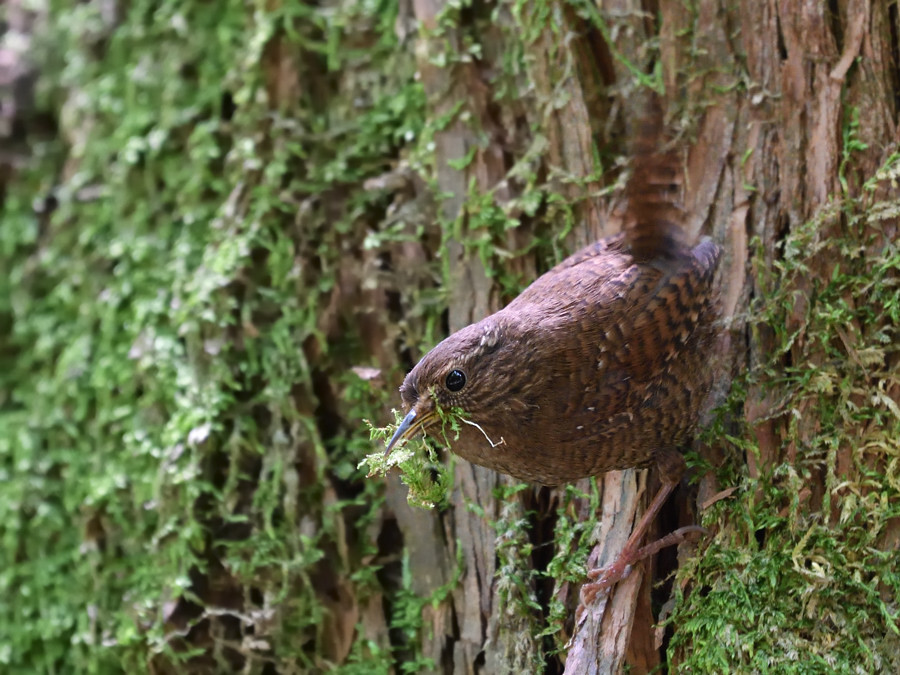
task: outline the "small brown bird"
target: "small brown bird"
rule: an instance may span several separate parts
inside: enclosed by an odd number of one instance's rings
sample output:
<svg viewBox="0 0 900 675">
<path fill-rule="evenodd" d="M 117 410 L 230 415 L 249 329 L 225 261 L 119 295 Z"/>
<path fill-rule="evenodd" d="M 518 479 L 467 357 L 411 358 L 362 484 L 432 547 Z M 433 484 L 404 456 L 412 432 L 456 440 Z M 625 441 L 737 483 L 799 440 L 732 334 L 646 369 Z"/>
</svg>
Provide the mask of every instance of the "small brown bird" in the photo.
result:
<svg viewBox="0 0 900 675">
<path fill-rule="evenodd" d="M 680 160 L 674 151 L 655 151 L 661 125 L 652 118 L 643 123 L 635 153 L 634 170 L 625 190 L 628 202 L 624 231 L 578 251 L 536 280 L 504 309 L 451 335 L 427 353 L 405 378 L 400 390 L 406 415 L 387 447 L 440 424 L 437 407 L 461 409 L 465 421 L 457 438 L 447 434 L 451 449 L 465 459 L 527 481 L 553 486 L 613 470 L 658 465 L 663 486 L 615 563 L 598 583 L 586 585 L 587 599 L 619 579 L 630 565 L 659 547 L 639 548 L 641 538 L 686 467 L 679 450 L 690 438 L 707 399 L 714 373 L 710 365 L 717 313 L 713 280 L 721 250 L 708 239 L 691 249 L 685 244 L 680 205 Z"/>
</svg>

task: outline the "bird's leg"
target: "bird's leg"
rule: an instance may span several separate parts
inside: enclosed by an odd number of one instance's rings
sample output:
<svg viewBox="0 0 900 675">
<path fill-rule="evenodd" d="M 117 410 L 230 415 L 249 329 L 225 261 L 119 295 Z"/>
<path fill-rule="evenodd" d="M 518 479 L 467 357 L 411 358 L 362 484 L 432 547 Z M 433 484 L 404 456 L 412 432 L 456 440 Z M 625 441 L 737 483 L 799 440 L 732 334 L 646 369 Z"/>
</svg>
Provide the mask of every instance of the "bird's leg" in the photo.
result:
<svg viewBox="0 0 900 675">
<path fill-rule="evenodd" d="M 657 460 L 662 479 L 662 485 L 626 543 L 614 562 L 607 567 L 591 569 L 586 575 L 593 581 L 583 584 L 581 591 L 581 605 L 589 605 L 600 592 L 606 591 L 627 575 L 634 564 L 668 546 L 680 543 L 685 540 L 685 535 L 696 532 L 705 533 L 706 529 L 696 526 L 683 527 L 660 539 L 644 547 L 640 547 L 641 540 L 670 494 L 679 481 L 685 467 L 683 458 L 677 451 L 669 450 L 657 453 Z"/>
<path fill-rule="evenodd" d="M 653 521 L 676 484 L 670 483 L 663 483 L 650 505 L 613 563 L 609 566 L 588 570 L 587 575 L 591 581 L 583 585 L 581 591 L 581 603 L 587 605 L 592 602 L 598 593 L 608 589 L 626 576 L 632 566 L 653 551 L 643 552 L 650 547 L 640 548 L 640 543 L 647 529 Z"/>
</svg>

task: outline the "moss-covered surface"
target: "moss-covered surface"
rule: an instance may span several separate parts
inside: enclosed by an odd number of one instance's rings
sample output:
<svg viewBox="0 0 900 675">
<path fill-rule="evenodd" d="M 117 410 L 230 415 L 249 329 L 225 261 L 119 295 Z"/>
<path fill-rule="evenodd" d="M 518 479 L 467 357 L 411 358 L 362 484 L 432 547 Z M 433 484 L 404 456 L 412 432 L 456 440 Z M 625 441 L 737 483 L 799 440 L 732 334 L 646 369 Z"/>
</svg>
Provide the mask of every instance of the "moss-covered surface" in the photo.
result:
<svg viewBox="0 0 900 675">
<path fill-rule="evenodd" d="M 378 483 L 362 481 L 357 463 L 370 446 L 358 420 L 378 414 L 384 391 L 351 373 L 350 367 L 370 365 L 363 305 L 356 290 L 378 275 L 379 241 L 366 242 L 368 232 L 400 235 L 409 223 L 386 217 L 391 195 L 363 183 L 391 170 L 419 141 L 424 123 L 424 92 L 415 79 L 410 49 L 398 47 L 395 3 L 346 2 L 315 10 L 295 3 L 191 2 L 140 1 L 123 5 L 50 3 L 40 40 L 41 106 L 59 119 L 58 138 L 33 142 L 32 159 L 9 188 L 2 215 L 0 334 L 0 531 L 4 556 L 0 569 L 0 669 L 4 672 L 134 672 L 189 661 L 191 669 L 229 670 L 249 661 L 257 671 L 269 664 L 304 672 L 365 661 L 367 673 L 386 668 L 393 656 L 363 631 L 353 632 L 360 613 L 339 606 L 345 596 L 363 599 L 377 593 L 371 525 L 380 503 Z"/>
<path fill-rule="evenodd" d="M 548 162 L 542 117 L 568 105 L 565 79 L 583 77 L 553 5 L 450 6 L 434 31 L 464 26 L 450 69 L 482 58 L 496 65 L 487 104 L 504 136 L 466 109 L 436 115 L 416 74 L 414 21 L 392 2 L 275 3 L 199 2 L 68 3 L 53 0 L 40 33 L 41 107 L 59 122 L 54 138 L 31 137 L 31 156 L 5 191 L 0 245 L 0 547 L 0 672 L 143 672 L 149 668 L 215 672 L 420 672 L 436 665 L 422 653 L 423 607 L 447 599 L 460 570 L 431 597 L 418 597 L 406 555 L 397 578 L 385 583 L 378 556 L 382 485 L 358 466 L 372 446 L 363 418 L 380 425 L 403 359 L 440 338 L 446 295 L 433 287 L 451 274 L 443 261 L 398 264 L 407 243 L 434 253 L 452 238 L 485 264 L 499 299 L 509 299 L 539 270 L 562 257 L 580 208 L 616 182 L 615 142 L 596 150 L 591 177 Z M 739 489 L 703 512 L 703 524 L 716 532 L 702 556 L 681 573 L 694 581 L 671 614 L 670 656 L 684 671 L 865 672 L 898 670 L 898 473 L 898 250 L 878 236 L 877 218 L 896 218 L 898 204 L 865 190 L 788 237 L 775 270 L 758 269 L 763 296 L 750 310 L 760 348 L 756 366 L 737 380 L 722 418 L 706 434 L 731 460 L 713 467 L 722 486 Z M 551 509 L 553 550 L 534 551 L 532 531 L 547 514 L 524 512 L 512 486 L 496 525 L 501 618 L 523 638 L 510 661 L 535 670 L 562 647 L 568 609 L 547 580 L 580 581 L 593 522 L 577 514 L 573 487 Z M 508 156 L 507 184 L 487 189 L 472 181 L 457 218 L 436 216 L 435 135 L 460 117 L 472 126 L 479 151 L 497 143 Z M 537 102 L 527 53 L 549 22 L 557 30 L 559 82 Z M 611 34 L 591 4 L 570 7 L 603 36 Z M 897 180 L 896 162 L 885 169 L 878 185 Z M 747 398 L 769 404 L 748 416 Z M 454 168 L 476 161 L 474 144 Z"/>
<path fill-rule="evenodd" d="M 669 620 L 676 631 L 670 647 L 682 670 L 693 672 L 864 673 L 900 671 L 900 408 L 896 405 L 900 387 L 900 251 L 889 237 L 893 227 L 882 215 L 896 212 L 895 185 L 899 157 L 894 156 L 857 198 L 849 196 L 788 236 L 776 268 L 756 270 L 764 296 L 753 305 L 750 321 L 757 343 L 771 349 L 734 384 L 730 408 L 746 420 L 737 433 L 718 423 L 706 432 L 709 441 L 727 449 L 727 460 L 717 469 L 721 484 L 739 487 L 734 495 L 711 506 L 703 515 L 703 524 L 718 533 L 684 574 L 695 582 L 691 594 L 681 599 Z M 748 394 L 757 401 L 755 412 L 748 412 Z"/>
</svg>

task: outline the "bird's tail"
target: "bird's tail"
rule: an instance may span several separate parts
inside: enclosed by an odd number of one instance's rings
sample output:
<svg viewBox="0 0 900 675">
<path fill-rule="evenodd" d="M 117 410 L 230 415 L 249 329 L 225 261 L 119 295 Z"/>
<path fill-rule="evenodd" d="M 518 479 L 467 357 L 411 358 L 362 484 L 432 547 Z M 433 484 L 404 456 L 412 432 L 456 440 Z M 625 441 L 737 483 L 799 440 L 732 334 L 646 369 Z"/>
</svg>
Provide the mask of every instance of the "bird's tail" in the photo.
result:
<svg viewBox="0 0 900 675">
<path fill-rule="evenodd" d="M 633 149 L 633 172 L 626 186 L 627 211 L 624 229 L 626 242 L 633 256 L 640 261 L 675 258 L 687 251 L 686 235 L 683 227 L 684 215 L 682 200 L 683 175 L 681 154 L 667 133 L 661 103 L 658 96 L 653 95 L 648 112 L 638 124 Z"/>
</svg>

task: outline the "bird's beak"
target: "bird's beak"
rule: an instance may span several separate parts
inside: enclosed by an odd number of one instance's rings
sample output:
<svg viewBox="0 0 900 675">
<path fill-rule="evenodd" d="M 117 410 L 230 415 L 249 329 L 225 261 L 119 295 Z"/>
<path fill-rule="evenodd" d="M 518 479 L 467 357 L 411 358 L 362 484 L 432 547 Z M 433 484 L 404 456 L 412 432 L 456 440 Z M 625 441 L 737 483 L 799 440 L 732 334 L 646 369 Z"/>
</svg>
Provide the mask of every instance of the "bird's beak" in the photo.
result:
<svg viewBox="0 0 900 675">
<path fill-rule="evenodd" d="M 416 408 L 412 408 L 403 419 L 390 440 L 387 444 L 385 453 L 385 457 L 387 457 L 396 443 L 401 440 L 407 440 L 415 435 L 436 417 L 436 413 L 427 413 L 420 416 Z"/>
</svg>

